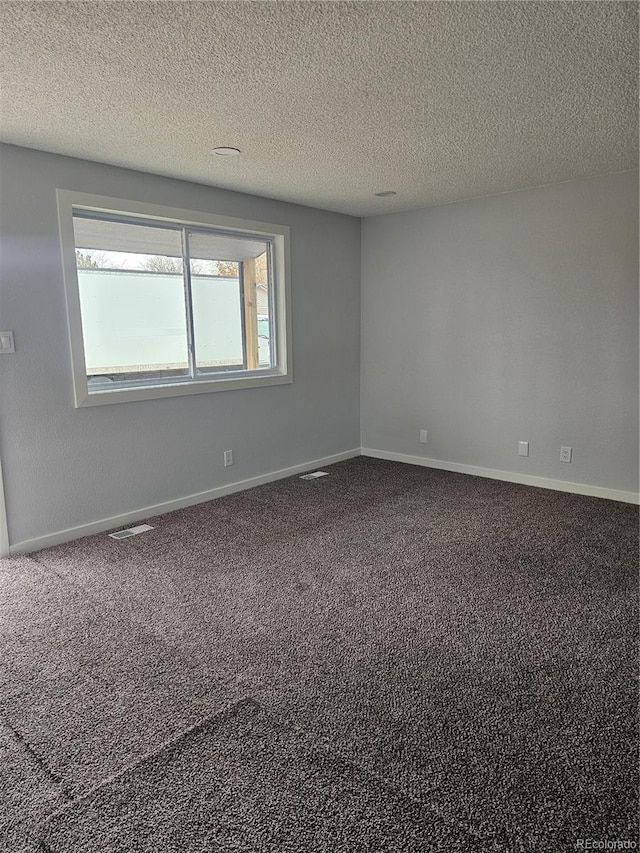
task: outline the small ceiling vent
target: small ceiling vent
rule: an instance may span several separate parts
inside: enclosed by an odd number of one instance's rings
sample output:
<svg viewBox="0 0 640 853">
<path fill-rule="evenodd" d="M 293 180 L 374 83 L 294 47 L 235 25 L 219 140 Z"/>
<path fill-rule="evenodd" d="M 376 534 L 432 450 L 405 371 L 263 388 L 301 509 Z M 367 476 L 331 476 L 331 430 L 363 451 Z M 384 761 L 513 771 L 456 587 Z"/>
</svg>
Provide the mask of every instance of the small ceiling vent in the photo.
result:
<svg viewBox="0 0 640 853">
<path fill-rule="evenodd" d="M 131 528 L 108 534 L 111 538 L 118 539 L 128 538 L 153 529 L 153 526 L 147 524 L 143 524 Z"/>
<path fill-rule="evenodd" d="M 311 480 L 322 477 L 328 476 L 328 472 L 321 471 L 317 471 L 302 475 L 299 479 L 307 480 Z"/>
</svg>

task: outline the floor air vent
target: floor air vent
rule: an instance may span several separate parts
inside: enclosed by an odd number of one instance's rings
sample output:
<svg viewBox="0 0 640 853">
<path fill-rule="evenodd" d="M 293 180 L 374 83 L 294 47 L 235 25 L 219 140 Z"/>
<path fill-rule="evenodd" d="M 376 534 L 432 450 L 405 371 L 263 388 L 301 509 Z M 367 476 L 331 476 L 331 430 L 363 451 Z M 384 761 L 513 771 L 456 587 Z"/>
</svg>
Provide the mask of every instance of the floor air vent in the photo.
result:
<svg viewBox="0 0 640 853">
<path fill-rule="evenodd" d="M 111 538 L 120 539 L 128 538 L 153 529 L 153 526 L 147 524 L 143 524 L 131 528 L 108 534 Z"/>
<path fill-rule="evenodd" d="M 317 471 L 301 475 L 300 479 L 306 480 L 310 480 L 315 479 L 321 477 L 328 476 L 328 472 L 321 471 Z"/>
</svg>

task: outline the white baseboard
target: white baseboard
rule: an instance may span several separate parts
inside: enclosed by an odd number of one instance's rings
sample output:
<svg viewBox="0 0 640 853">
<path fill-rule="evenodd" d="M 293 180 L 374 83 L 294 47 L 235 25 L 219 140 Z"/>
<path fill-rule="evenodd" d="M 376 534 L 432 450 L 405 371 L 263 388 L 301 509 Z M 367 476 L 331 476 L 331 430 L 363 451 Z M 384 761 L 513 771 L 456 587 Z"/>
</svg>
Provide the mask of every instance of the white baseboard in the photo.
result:
<svg viewBox="0 0 640 853">
<path fill-rule="evenodd" d="M 10 546 L 9 553 L 13 555 L 28 553 L 40 550 L 77 539 L 109 530 L 126 527 L 136 522 L 179 509 L 205 502 L 230 494 L 346 460 L 360 455 L 360 447 L 347 451 L 282 469 L 258 476 L 151 506 L 145 507 L 131 512 L 82 525 L 21 542 Z"/>
<path fill-rule="evenodd" d="M 205 491 L 75 527 L 14 544 L 5 549 L 3 556 L 30 553 L 90 535 L 128 526 L 133 523 L 172 511 L 212 500 L 220 497 L 349 459 L 361 455 L 494 479 L 566 492 L 608 499 L 633 504 L 640 504 L 640 496 L 635 493 L 586 484 L 576 483 L 488 468 L 363 447 L 353 449 Z M 2 512 L 0 512 L 0 546 L 2 543 Z"/>
<path fill-rule="evenodd" d="M 365 456 L 467 474 L 554 490 L 608 499 L 627 503 L 640 504 L 640 497 L 638 493 L 622 491 L 593 485 L 577 483 L 489 468 L 478 467 L 471 465 L 363 447 L 360 453 Z"/>
<path fill-rule="evenodd" d="M 1 460 L 0 461 L 0 558 L 8 556 L 10 552 L 6 513 Z"/>
</svg>

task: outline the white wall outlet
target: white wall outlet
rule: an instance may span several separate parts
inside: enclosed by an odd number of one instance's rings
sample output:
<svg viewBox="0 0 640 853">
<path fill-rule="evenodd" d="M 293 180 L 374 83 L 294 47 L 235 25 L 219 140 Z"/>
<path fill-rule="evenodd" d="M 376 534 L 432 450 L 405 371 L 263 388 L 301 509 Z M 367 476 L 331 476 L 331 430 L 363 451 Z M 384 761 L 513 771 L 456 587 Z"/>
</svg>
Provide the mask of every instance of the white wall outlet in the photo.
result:
<svg viewBox="0 0 640 853">
<path fill-rule="evenodd" d="M 13 332 L 11 331 L 0 331 L 0 353 L 15 353 L 15 346 Z"/>
<path fill-rule="evenodd" d="M 568 447 L 562 446 L 560 450 L 560 462 L 571 463 L 572 459 L 572 448 Z"/>
<path fill-rule="evenodd" d="M 518 441 L 518 452 L 519 456 L 525 457 L 529 457 L 529 442 L 525 441 Z"/>
<path fill-rule="evenodd" d="M 233 452 L 232 450 L 228 450 L 224 452 L 224 467 L 228 467 L 232 465 L 233 465 Z"/>
<path fill-rule="evenodd" d="M 425 429 L 421 429 L 419 433 L 419 439 L 420 443 L 426 444 L 428 441 L 428 431 Z"/>
</svg>

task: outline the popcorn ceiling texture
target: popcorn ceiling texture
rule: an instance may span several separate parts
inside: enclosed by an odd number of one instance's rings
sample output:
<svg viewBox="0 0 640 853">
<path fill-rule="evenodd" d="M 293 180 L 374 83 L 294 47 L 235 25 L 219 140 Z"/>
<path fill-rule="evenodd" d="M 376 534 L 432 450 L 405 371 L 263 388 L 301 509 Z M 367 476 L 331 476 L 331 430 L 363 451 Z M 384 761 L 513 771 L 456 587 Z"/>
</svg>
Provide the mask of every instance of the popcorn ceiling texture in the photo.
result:
<svg viewBox="0 0 640 853">
<path fill-rule="evenodd" d="M 37 3 L 7 2 L 0 4 L 2 106 L 2 141 L 357 215 L 408 209 L 633 168 L 637 166 L 638 5 L 614 2 L 417 2 L 221 2 Z M 241 147 L 242 157 L 224 159 L 209 153 L 219 144 Z M 395 189 L 394 198 L 374 198 L 375 191 Z"/>
<path fill-rule="evenodd" d="M 630 505 L 361 457 L 328 468 L 330 476 L 311 481 L 291 478 L 156 518 L 149 533 L 117 542 L 102 534 L 0 564 L 0 850 L 36 853 L 43 830 L 51 853 L 231 850 L 313 853 L 330 832 L 353 843 L 325 845 L 326 851 L 461 851 L 514 853 L 573 850 L 577 838 L 637 838 L 637 779 L 638 508 Z"/>
</svg>

